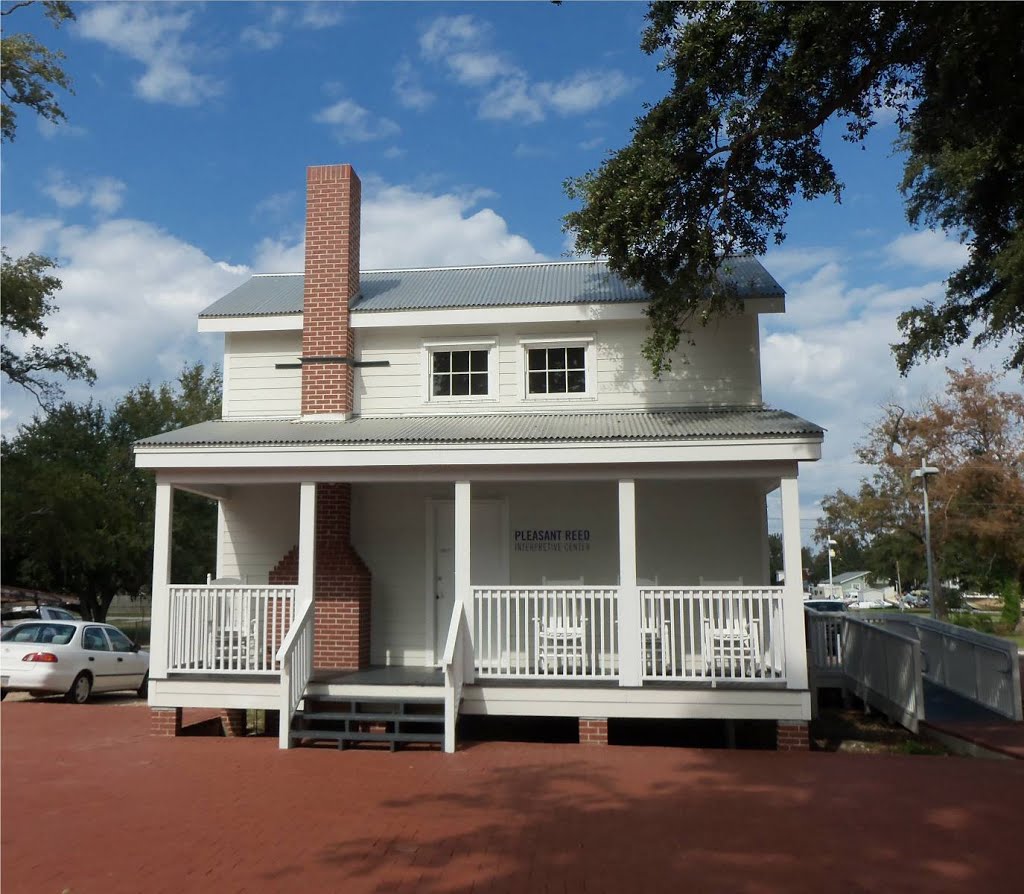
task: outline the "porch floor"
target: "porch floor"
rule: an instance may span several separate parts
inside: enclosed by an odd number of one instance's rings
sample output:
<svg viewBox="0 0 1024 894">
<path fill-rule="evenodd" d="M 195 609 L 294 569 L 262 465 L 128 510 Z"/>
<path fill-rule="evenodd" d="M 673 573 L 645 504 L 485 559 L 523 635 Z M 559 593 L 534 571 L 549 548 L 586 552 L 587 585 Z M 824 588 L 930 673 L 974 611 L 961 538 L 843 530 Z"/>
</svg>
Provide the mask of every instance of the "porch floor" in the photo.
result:
<svg viewBox="0 0 1024 894">
<path fill-rule="evenodd" d="M 314 671 L 310 680 L 310 685 L 409 686 L 444 687 L 443 669 L 432 667 L 389 666 L 373 666 L 358 670 L 322 668 Z M 477 676 L 474 686 L 544 689 L 552 686 L 618 690 L 622 688 L 617 679 L 582 679 L 570 677 L 525 678 L 521 679 Z M 718 678 L 715 683 L 719 689 L 785 690 L 785 681 L 771 680 L 738 680 Z M 705 681 L 683 680 L 644 680 L 641 689 L 674 690 L 712 689 L 711 679 Z"/>
</svg>

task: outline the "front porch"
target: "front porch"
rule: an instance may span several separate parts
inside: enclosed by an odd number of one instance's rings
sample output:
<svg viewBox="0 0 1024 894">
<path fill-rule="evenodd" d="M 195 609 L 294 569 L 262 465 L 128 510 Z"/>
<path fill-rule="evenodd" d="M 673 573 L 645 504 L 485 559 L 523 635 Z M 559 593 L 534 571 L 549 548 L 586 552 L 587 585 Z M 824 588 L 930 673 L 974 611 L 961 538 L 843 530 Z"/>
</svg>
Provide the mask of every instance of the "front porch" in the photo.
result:
<svg viewBox="0 0 1024 894">
<path fill-rule="evenodd" d="M 613 469 L 577 481 L 506 471 L 482 481 L 399 481 L 260 483 L 158 479 L 150 701 L 154 707 L 246 707 L 280 711 L 282 746 L 289 744 L 289 720 L 309 697 L 412 698 L 427 688 L 445 698 L 446 749 L 452 750 L 459 712 L 594 717 L 704 717 L 802 720 L 809 716 L 800 591 L 798 502 L 795 464 L 757 464 L 711 470 L 696 467 L 635 479 L 619 477 Z M 173 492 L 177 486 L 219 499 L 222 529 L 216 581 L 181 585 L 168 580 Z M 769 586 L 765 494 L 779 489 L 787 585 Z"/>
</svg>

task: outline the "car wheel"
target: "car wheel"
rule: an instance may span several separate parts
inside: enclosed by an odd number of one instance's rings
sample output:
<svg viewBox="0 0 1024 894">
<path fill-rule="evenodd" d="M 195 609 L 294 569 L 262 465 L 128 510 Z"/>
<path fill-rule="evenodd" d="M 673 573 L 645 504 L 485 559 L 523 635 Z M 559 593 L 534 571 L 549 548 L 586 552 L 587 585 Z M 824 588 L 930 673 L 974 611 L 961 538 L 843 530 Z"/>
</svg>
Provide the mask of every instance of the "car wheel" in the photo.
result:
<svg viewBox="0 0 1024 894">
<path fill-rule="evenodd" d="M 144 699 L 148 698 L 149 677 L 147 672 L 144 676 L 142 681 L 137 691 L 137 697 Z"/>
<path fill-rule="evenodd" d="M 88 673 L 82 671 L 75 679 L 71 687 L 65 697 L 68 702 L 76 704 L 83 704 L 87 702 L 91 694 L 92 686 L 92 679 Z"/>
<path fill-rule="evenodd" d="M 7 694 L 8 694 L 8 690 L 0 690 L 0 701 L 1 701 L 6 698 Z"/>
</svg>

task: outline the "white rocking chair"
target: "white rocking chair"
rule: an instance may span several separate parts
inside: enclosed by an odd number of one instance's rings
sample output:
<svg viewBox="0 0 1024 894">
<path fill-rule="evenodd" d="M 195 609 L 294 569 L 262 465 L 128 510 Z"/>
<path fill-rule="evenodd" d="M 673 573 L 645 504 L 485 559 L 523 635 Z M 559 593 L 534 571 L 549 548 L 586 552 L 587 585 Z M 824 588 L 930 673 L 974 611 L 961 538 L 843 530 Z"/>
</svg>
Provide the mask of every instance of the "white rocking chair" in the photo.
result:
<svg viewBox="0 0 1024 894">
<path fill-rule="evenodd" d="M 535 665 L 538 674 L 555 674 L 582 675 L 586 670 L 586 616 L 573 597 L 560 596 L 556 593 L 543 595 L 540 605 L 540 614 L 534 618 L 535 654 Z M 583 584 L 583 578 L 573 579 L 553 580 L 543 577 L 544 586 L 557 587 L 577 587 Z"/>
</svg>

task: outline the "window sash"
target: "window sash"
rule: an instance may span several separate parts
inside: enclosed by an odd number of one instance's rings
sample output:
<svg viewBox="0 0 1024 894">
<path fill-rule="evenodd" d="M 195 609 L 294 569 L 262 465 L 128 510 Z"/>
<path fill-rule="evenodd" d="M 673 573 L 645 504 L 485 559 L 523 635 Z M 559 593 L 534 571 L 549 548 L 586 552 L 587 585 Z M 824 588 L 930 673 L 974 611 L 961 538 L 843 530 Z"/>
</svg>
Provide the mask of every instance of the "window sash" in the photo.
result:
<svg viewBox="0 0 1024 894">
<path fill-rule="evenodd" d="M 527 349 L 527 394 L 532 395 L 555 394 L 587 394 L 586 346 L 560 346 L 558 347 L 531 347 Z"/>
<path fill-rule="evenodd" d="M 489 351 L 485 349 L 459 349 L 453 350 L 433 349 L 431 353 L 431 374 L 430 393 L 431 397 L 487 397 L 489 393 Z"/>
</svg>

